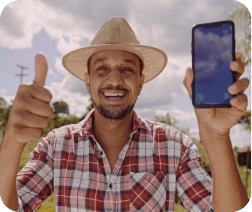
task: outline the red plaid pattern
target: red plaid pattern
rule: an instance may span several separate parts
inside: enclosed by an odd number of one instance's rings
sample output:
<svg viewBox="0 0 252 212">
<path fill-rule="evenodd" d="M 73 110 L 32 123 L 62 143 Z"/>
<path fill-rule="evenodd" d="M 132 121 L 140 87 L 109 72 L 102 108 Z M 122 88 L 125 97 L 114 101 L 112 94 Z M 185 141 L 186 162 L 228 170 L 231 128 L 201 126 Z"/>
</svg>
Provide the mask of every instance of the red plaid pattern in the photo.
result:
<svg viewBox="0 0 252 212">
<path fill-rule="evenodd" d="M 134 111 L 133 130 L 128 141 L 120 153 L 113 170 L 110 169 L 109 163 L 104 152 L 92 133 L 92 118 L 95 111 L 91 111 L 82 122 L 53 130 L 42 140 L 31 154 L 27 165 L 18 173 L 17 180 L 19 199 L 19 211 L 36 211 L 47 197 L 54 193 L 56 211 L 64 212 L 75 211 L 173 211 L 176 191 L 184 207 L 190 211 L 212 211 L 211 196 L 211 178 L 205 171 L 201 163 L 201 158 L 195 145 L 188 136 L 170 126 L 141 118 Z"/>
</svg>

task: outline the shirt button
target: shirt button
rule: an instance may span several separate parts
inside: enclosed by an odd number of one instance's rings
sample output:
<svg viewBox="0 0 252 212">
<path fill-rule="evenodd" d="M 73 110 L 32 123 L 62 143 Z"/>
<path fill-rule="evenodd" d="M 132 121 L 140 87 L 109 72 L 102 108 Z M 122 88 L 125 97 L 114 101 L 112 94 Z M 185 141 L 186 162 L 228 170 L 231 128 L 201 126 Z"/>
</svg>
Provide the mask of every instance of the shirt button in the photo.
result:
<svg viewBox="0 0 252 212">
<path fill-rule="evenodd" d="M 110 182 L 109 187 L 112 191 L 112 183 L 111 184 Z"/>
<path fill-rule="evenodd" d="M 103 151 L 100 151 L 100 154 L 103 155 Z"/>
</svg>

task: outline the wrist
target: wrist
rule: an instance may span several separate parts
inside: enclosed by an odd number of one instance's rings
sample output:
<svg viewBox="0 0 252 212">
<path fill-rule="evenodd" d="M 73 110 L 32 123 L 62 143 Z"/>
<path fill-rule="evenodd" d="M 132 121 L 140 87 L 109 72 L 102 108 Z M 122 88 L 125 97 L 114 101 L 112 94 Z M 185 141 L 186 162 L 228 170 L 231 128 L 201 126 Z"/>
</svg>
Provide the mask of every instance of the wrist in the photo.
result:
<svg viewBox="0 0 252 212">
<path fill-rule="evenodd" d="M 232 146 L 230 138 L 229 131 L 224 133 L 221 133 L 217 131 L 201 126 L 200 128 L 199 126 L 199 134 L 202 142 L 207 152 L 215 152 L 216 154 L 220 153 L 222 154 L 228 150 L 232 149 Z"/>
<path fill-rule="evenodd" d="M 214 140 L 227 140 L 230 136 L 230 129 L 226 129 L 225 131 L 221 130 L 219 130 L 217 129 L 221 127 L 216 127 L 216 129 L 214 129 L 212 128 L 199 123 L 199 135 L 202 140 L 208 138 L 212 138 Z"/>
<path fill-rule="evenodd" d="M 22 143 L 17 141 L 14 136 L 11 136 L 6 132 L 3 138 L 1 146 L 3 147 L 1 148 L 7 148 L 11 147 L 13 149 L 21 149 L 19 150 L 23 151 L 24 147 L 25 149 L 26 143 Z"/>
</svg>

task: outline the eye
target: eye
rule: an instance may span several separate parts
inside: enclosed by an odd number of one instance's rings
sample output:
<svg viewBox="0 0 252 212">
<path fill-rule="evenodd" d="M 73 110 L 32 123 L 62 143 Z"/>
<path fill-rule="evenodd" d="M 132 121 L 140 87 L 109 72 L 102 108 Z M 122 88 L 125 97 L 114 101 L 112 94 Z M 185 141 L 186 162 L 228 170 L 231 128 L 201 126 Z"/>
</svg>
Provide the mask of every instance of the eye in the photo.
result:
<svg viewBox="0 0 252 212">
<path fill-rule="evenodd" d="M 101 66 L 96 69 L 96 73 L 100 75 L 104 75 L 108 72 L 108 68 L 105 66 Z"/>
<path fill-rule="evenodd" d="M 134 73 L 134 70 L 132 68 L 128 67 L 126 67 L 122 68 L 122 70 L 123 72 L 128 74 L 133 73 Z"/>
<path fill-rule="evenodd" d="M 103 66 L 99 67 L 98 66 L 97 71 L 103 71 L 107 70 L 107 67 Z"/>
</svg>

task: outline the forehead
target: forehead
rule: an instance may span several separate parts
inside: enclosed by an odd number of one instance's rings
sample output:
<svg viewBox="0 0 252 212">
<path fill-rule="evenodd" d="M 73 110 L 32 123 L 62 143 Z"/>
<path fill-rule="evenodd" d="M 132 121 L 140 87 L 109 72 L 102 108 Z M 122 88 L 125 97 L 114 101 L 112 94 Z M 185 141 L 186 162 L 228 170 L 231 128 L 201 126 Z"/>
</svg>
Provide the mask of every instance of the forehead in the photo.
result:
<svg viewBox="0 0 252 212">
<path fill-rule="evenodd" d="M 137 65 L 139 62 L 139 58 L 135 54 L 128 52 L 120 50 L 105 50 L 98 52 L 93 55 L 90 59 L 90 62 L 91 64 L 95 62 L 96 60 L 101 58 L 105 58 L 117 61 L 124 60 L 126 59 L 134 61 Z"/>
</svg>

